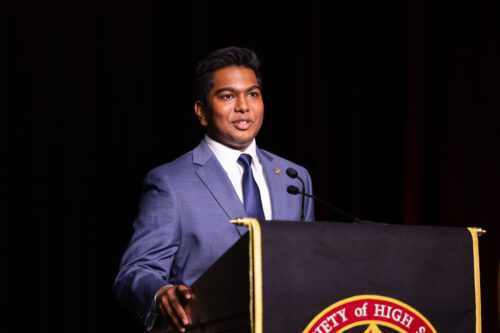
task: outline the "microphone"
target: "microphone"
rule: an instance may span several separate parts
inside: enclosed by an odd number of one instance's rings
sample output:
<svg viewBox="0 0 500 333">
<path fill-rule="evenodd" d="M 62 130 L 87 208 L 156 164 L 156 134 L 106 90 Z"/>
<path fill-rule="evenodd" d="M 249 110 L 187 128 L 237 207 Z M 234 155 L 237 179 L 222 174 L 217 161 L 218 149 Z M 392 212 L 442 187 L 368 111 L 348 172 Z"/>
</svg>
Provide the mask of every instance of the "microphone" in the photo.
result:
<svg viewBox="0 0 500 333">
<path fill-rule="evenodd" d="M 300 192 L 298 188 L 294 186 L 297 190 L 299 192 L 295 193 L 292 193 L 287 189 L 288 192 L 295 195 L 299 193 L 301 193 L 302 194 L 301 199 L 301 209 L 300 220 L 303 221 L 304 219 L 304 206 L 305 190 L 305 186 L 304 182 L 300 176 L 298 176 L 298 172 L 294 169 L 290 167 L 288 168 L 287 168 L 286 172 L 289 177 L 293 179 L 297 178 L 301 183 L 302 187 L 302 192 Z M 291 186 L 287 187 L 290 188 L 290 187 Z"/>
</svg>

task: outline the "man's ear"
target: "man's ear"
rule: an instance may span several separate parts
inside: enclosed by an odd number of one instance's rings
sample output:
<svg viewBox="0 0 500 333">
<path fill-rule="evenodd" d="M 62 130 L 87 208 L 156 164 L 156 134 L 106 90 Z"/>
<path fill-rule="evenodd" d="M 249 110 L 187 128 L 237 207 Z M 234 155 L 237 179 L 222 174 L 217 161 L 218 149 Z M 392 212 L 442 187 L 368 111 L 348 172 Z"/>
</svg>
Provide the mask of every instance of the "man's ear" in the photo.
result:
<svg viewBox="0 0 500 333">
<path fill-rule="evenodd" d="M 195 113 L 197 116 L 202 126 L 206 126 L 208 125 L 208 121 L 206 115 L 206 108 L 203 102 L 199 100 L 197 100 L 194 104 Z"/>
</svg>

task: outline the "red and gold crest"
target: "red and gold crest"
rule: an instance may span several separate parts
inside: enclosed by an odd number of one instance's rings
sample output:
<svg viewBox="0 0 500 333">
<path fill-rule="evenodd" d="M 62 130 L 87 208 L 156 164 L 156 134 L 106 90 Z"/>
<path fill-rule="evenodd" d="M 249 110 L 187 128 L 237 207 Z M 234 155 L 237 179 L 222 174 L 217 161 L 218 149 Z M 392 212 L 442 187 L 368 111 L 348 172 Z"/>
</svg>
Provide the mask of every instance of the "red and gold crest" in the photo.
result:
<svg viewBox="0 0 500 333">
<path fill-rule="evenodd" d="M 336 333 L 347 332 L 354 327 L 363 326 L 367 326 L 365 333 L 381 333 L 384 331 L 379 327 L 387 327 L 400 333 L 436 333 L 436 331 L 429 321 L 420 313 L 412 307 L 398 300 L 392 298 L 376 295 L 359 295 L 342 300 L 333 304 L 325 309 L 312 320 L 302 333 Z"/>
</svg>

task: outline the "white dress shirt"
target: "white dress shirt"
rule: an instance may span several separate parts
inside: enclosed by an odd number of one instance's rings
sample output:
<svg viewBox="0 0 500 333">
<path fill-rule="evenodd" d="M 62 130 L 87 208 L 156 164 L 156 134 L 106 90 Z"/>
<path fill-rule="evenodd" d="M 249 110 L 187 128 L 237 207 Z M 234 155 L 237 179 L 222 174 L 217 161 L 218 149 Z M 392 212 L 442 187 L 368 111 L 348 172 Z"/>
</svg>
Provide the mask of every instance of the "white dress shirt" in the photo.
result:
<svg viewBox="0 0 500 333">
<path fill-rule="evenodd" d="M 250 145 L 244 152 L 226 146 L 214 140 L 207 135 L 206 134 L 204 139 L 215 156 L 226 172 L 238 196 L 244 205 L 244 199 L 242 185 L 242 180 L 244 168 L 237 161 L 240 155 L 243 153 L 251 155 L 252 159 L 251 167 L 254 178 L 259 188 L 265 219 L 270 221 L 272 218 L 272 209 L 269 191 L 265 177 L 264 171 L 256 152 L 256 143 L 255 138 Z"/>
</svg>

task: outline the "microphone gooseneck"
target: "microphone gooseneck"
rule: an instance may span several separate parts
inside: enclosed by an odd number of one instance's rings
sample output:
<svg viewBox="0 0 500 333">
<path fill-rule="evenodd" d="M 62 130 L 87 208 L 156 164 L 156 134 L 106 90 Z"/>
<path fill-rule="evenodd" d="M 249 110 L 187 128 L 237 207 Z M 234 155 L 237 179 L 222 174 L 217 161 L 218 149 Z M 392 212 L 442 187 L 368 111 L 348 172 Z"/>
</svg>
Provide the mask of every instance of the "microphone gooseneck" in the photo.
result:
<svg viewBox="0 0 500 333">
<path fill-rule="evenodd" d="M 302 197 L 307 196 L 336 212 L 343 216 L 356 222 L 362 222 L 361 220 L 356 217 L 349 214 L 332 205 L 325 201 L 313 195 L 303 192 L 305 191 L 300 191 L 299 188 L 293 185 L 289 185 L 287 188 L 287 191 L 289 194 L 296 195 L 300 193 Z"/>
</svg>

